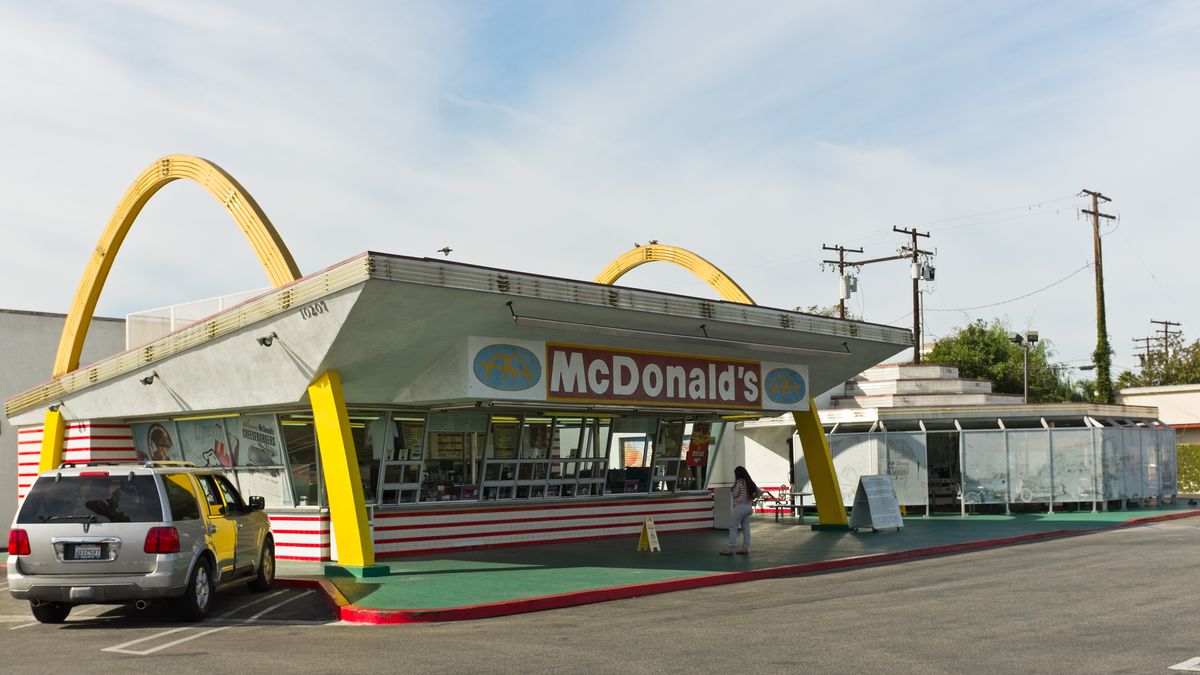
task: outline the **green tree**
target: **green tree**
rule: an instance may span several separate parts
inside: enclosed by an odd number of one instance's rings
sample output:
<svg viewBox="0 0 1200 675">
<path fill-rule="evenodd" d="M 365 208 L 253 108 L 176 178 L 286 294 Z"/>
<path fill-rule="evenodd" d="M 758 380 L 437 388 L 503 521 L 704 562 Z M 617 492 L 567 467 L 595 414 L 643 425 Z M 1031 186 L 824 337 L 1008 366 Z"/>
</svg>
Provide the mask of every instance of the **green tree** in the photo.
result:
<svg viewBox="0 0 1200 675">
<path fill-rule="evenodd" d="M 1141 355 L 1141 366 L 1138 373 L 1127 370 L 1122 372 L 1117 379 L 1116 386 L 1120 388 L 1173 385 L 1200 383 L 1200 340 L 1186 345 L 1181 334 L 1176 334 L 1169 337 L 1164 349 L 1160 341 L 1160 348 Z"/>
<path fill-rule="evenodd" d="M 1024 347 L 1013 342 L 1007 327 L 998 320 L 988 323 L 976 320 L 938 342 L 926 358 L 926 362 L 957 367 L 961 377 L 987 380 L 993 383 L 993 391 L 999 393 L 1024 394 Z M 1029 367 L 1029 402 L 1055 402 L 1084 400 L 1083 394 L 1064 377 L 1059 369 L 1047 363 L 1052 351 L 1044 339 L 1028 349 Z"/>
</svg>

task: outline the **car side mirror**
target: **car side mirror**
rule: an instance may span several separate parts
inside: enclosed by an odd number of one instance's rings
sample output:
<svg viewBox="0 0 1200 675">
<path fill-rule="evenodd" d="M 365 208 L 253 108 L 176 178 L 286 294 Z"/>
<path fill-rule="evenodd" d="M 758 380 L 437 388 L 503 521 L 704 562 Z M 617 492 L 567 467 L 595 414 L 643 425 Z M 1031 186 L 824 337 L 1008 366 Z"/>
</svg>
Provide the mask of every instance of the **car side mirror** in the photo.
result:
<svg viewBox="0 0 1200 675">
<path fill-rule="evenodd" d="M 253 511 L 258 510 L 263 510 L 265 507 L 265 498 L 261 496 L 250 496 L 248 500 L 249 510 Z"/>
</svg>

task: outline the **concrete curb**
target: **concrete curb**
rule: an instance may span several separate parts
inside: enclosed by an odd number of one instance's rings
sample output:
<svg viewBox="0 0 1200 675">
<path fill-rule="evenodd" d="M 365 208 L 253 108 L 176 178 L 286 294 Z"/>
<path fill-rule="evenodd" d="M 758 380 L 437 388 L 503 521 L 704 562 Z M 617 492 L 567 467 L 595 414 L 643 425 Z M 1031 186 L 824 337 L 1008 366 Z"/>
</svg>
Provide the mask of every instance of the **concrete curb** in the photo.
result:
<svg viewBox="0 0 1200 675">
<path fill-rule="evenodd" d="M 310 577 L 281 578 L 276 580 L 280 586 L 311 588 L 319 591 L 329 606 L 343 621 L 370 624 L 398 624 L 483 619 L 705 587 L 709 587 L 763 579 L 811 574 L 1010 546 L 1082 535 L 1200 515 L 1200 509 L 1176 513 L 1137 518 L 1107 526 L 1083 530 L 1058 530 L 876 554 L 734 572 L 715 573 L 699 576 L 481 604 L 447 608 L 419 609 L 383 609 L 363 607 L 350 603 L 333 583 L 324 578 Z"/>
</svg>

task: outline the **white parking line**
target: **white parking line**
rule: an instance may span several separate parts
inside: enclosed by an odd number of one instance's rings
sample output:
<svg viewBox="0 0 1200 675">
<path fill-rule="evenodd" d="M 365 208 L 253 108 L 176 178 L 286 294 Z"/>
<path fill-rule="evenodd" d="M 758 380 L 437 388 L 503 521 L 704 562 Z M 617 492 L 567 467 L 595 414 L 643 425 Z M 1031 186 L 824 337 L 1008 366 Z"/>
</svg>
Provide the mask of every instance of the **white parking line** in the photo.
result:
<svg viewBox="0 0 1200 675">
<path fill-rule="evenodd" d="M 199 626 L 192 626 L 165 631 L 161 633 L 129 641 L 115 646 L 102 649 L 101 651 L 143 656 L 151 654 L 176 645 L 202 637 L 236 626 L 254 623 L 262 616 L 289 603 L 313 593 L 313 591 L 308 590 L 274 604 L 246 619 L 225 625 L 213 628 L 144 650 L 132 650 L 127 647 L 144 642 L 168 636 L 181 631 Z M 282 590 L 237 608 L 218 617 L 218 619 L 223 619 L 243 609 L 277 597 L 288 590 Z"/>
</svg>

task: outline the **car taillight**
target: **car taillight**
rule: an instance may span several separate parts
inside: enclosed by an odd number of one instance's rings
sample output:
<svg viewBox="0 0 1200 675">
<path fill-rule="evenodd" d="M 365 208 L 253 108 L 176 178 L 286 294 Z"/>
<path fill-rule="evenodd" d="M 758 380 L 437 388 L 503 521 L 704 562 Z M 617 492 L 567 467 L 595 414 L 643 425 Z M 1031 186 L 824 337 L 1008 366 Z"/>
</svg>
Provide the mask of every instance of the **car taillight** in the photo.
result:
<svg viewBox="0 0 1200 675">
<path fill-rule="evenodd" d="M 30 543 L 27 532 L 22 529 L 10 529 L 8 544 L 8 550 L 11 555 L 31 555 Z"/>
<path fill-rule="evenodd" d="M 154 527 L 149 530 L 146 537 L 144 548 L 144 552 L 154 554 L 176 553 L 180 551 L 180 545 L 178 532 L 175 527 Z"/>
</svg>

